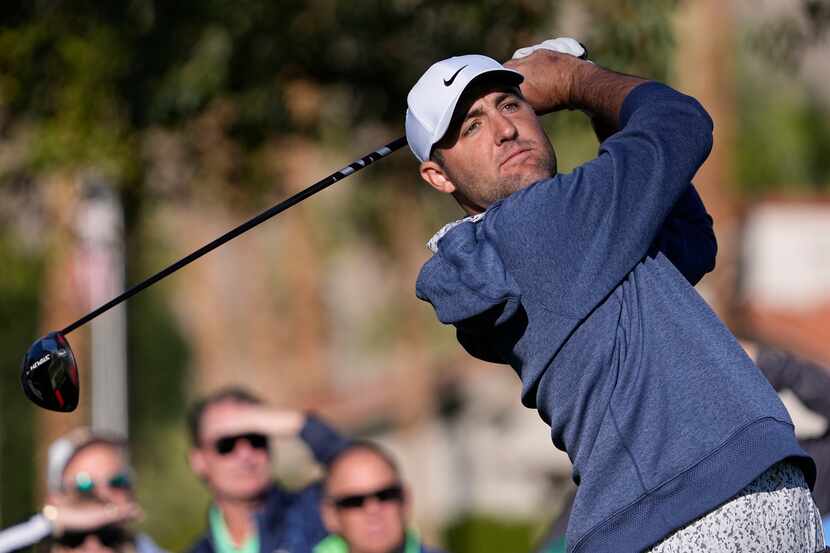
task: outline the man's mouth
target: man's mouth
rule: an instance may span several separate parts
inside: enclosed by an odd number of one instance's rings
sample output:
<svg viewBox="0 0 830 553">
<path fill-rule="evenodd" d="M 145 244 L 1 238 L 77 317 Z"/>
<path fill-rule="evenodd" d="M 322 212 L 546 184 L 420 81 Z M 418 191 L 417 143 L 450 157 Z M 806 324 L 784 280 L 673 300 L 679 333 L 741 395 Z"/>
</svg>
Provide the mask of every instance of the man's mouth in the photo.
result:
<svg viewBox="0 0 830 553">
<path fill-rule="evenodd" d="M 529 147 L 521 147 L 512 152 L 505 158 L 502 161 L 499 165 L 500 168 L 516 163 L 523 161 L 527 157 L 532 154 L 533 150 Z"/>
</svg>

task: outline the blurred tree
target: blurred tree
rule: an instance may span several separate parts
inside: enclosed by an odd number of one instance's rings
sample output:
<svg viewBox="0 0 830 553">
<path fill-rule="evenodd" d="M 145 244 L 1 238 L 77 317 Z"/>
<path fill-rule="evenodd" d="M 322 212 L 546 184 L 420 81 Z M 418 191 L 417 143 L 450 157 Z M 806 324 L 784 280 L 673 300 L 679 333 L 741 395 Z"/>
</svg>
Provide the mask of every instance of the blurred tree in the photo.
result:
<svg viewBox="0 0 830 553">
<path fill-rule="evenodd" d="M 481 553 L 521 553 L 530 551 L 541 530 L 533 521 L 515 520 L 504 520 L 494 517 L 470 515 L 462 517 L 452 522 L 445 531 L 445 542 L 449 551 L 458 552 L 465 551 Z"/>
<path fill-rule="evenodd" d="M 258 203 L 260 191 L 271 190 L 273 156 L 267 154 L 278 136 L 300 135 L 341 147 L 349 145 L 357 127 L 392 125 L 399 130 L 406 90 L 426 64 L 458 51 L 483 51 L 505 58 L 516 44 L 530 41 L 533 28 L 551 20 L 553 8 L 541 0 L 524 0 L 508 6 L 500 2 L 362 2 L 328 1 L 276 3 L 262 0 L 165 2 L 146 0 L 104 4 L 89 1 L 25 2 L 11 0 L 0 5 L 0 128 L 4 147 L 14 144 L 18 155 L 13 171 L 0 171 L 2 187 L 23 174 L 28 185 L 46 189 L 56 182 L 74 183 L 91 171 L 119 188 L 125 203 L 129 282 L 148 273 L 147 264 L 157 261 L 144 240 L 143 223 L 162 201 L 184 203 L 205 194 L 242 206 Z M 142 374 L 131 378 L 134 394 L 144 394 L 134 402 L 132 424 L 143 447 L 137 459 L 155 459 L 150 436 L 155 423 L 165 424 L 181 415 L 184 391 L 181 384 L 187 355 L 176 339 L 162 340 L 159 333 L 176 334 L 175 329 L 158 323 L 166 318 L 147 298 L 131 314 L 131 365 Z M 46 221 L 37 230 L 54 235 L 54 251 L 68 251 L 72 234 Z M 59 298 L 71 291 L 71 282 L 51 278 L 50 297 Z M 61 324 L 73 314 L 62 310 L 48 324 Z M 320 321 L 310 321 L 308 329 L 321 327 Z M 383 218 L 376 214 L 377 228 L 383 228 Z"/>
<path fill-rule="evenodd" d="M 676 77 L 679 88 L 698 99 L 707 110 L 715 122 L 713 147 L 709 156 L 694 178 L 694 183 L 706 205 L 708 211 L 716 222 L 715 231 L 718 242 L 718 256 L 715 270 L 706 276 L 700 287 L 713 309 L 732 328 L 736 322 L 736 295 L 739 242 L 739 220 L 734 171 L 735 145 L 735 72 L 734 68 L 735 36 L 735 17 L 734 4 L 717 0 L 702 0 L 683 3 L 681 13 L 677 20 L 677 34 L 680 47 L 677 52 Z"/>
<path fill-rule="evenodd" d="M 600 0 L 587 0 L 580 3 L 591 23 L 583 40 L 594 60 L 609 68 L 662 81 L 671 81 L 675 40 L 672 18 L 680 0 L 619 0 L 612 2 Z"/>
<path fill-rule="evenodd" d="M 830 186 L 830 158 L 826 155 L 830 148 L 830 90 L 827 86 L 828 57 L 826 41 L 830 27 L 830 0 L 798 0 L 793 8 L 759 16 L 740 30 L 741 46 L 738 50 L 737 118 L 740 131 L 736 136 L 737 158 L 737 177 L 742 191 L 750 197 L 770 193 L 801 194 L 827 191 Z M 807 63 L 812 59 L 821 61 L 813 64 Z"/>
<path fill-rule="evenodd" d="M 6 353 L 0 359 L 0 367 L 3 377 L 0 381 L 0 526 L 4 527 L 21 520 L 30 515 L 33 502 L 33 489 L 31 485 L 40 475 L 31 461 L 34 451 L 34 428 L 32 423 L 35 408 L 21 393 L 19 381 L 19 363 L 23 353 L 19 350 L 21 344 L 26 344 L 37 331 L 38 311 L 31 306 L 37 306 L 39 291 L 37 285 L 41 271 L 40 259 L 8 239 L 8 220 L 0 219 L 0 263 L 5 268 L 0 273 L 0 350 Z"/>
</svg>

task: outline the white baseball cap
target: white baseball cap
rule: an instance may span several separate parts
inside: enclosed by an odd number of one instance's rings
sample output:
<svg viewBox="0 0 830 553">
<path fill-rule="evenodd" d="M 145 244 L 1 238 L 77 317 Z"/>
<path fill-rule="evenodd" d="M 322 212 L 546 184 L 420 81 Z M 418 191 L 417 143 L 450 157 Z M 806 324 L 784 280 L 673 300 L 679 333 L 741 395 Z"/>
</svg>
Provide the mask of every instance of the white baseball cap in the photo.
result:
<svg viewBox="0 0 830 553">
<path fill-rule="evenodd" d="M 53 442 L 48 449 L 47 474 L 47 484 L 49 492 L 56 492 L 62 488 L 63 474 L 70 461 L 83 449 L 93 444 L 101 443 L 111 445 L 122 450 L 126 454 L 127 442 L 120 436 L 106 433 L 94 432 L 89 427 L 78 427 Z"/>
<path fill-rule="evenodd" d="M 407 141 L 415 157 L 421 161 L 427 160 L 435 143 L 441 140 L 448 128 L 458 101 L 465 90 L 473 80 L 484 74 L 501 73 L 509 83 L 518 85 L 524 78 L 519 72 L 506 68 L 494 59 L 481 55 L 465 55 L 446 59 L 435 63 L 426 71 L 408 93 L 405 125 Z"/>
</svg>

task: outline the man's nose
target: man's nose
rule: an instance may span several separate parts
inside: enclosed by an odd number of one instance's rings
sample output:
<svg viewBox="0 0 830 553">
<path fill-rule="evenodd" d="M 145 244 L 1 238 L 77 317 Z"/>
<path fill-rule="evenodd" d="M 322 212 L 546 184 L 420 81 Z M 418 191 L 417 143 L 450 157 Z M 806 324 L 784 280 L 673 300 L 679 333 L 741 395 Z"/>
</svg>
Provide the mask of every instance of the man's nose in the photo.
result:
<svg viewBox="0 0 830 553">
<path fill-rule="evenodd" d="M 518 132 L 517 128 L 512 120 L 501 113 L 497 113 L 494 117 L 494 137 L 497 145 L 516 139 Z"/>
<path fill-rule="evenodd" d="M 240 455 L 248 456 L 255 452 L 255 449 L 250 443 L 247 439 L 238 439 L 236 443 L 234 453 Z"/>
<path fill-rule="evenodd" d="M 364 511 L 371 513 L 377 512 L 380 508 L 382 504 L 376 497 L 370 497 L 365 500 L 364 507 Z"/>
<path fill-rule="evenodd" d="M 98 553 L 110 549 L 103 545 L 96 535 L 92 534 L 88 534 L 85 538 L 79 551 L 81 551 L 84 553 Z"/>
</svg>

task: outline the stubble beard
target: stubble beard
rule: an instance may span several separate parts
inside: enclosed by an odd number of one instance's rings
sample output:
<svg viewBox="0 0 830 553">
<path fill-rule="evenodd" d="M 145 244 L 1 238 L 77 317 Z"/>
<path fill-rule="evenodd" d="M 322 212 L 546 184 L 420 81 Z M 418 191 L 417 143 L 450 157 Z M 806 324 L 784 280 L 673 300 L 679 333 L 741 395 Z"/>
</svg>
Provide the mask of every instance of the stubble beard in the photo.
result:
<svg viewBox="0 0 830 553">
<path fill-rule="evenodd" d="M 556 155 L 550 145 L 545 151 L 545 155 L 535 158 L 519 172 L 512 174 L 498 176 L 489 183 L 475 174 L 463 177 L 447 173 L 464 196 L 470 200 L 476 198 L 475 204 L 484 209 L 497 202 L 537 182 L 553 177 L 557 171 Z"/>
<path fill-rule="evenodd" d="M 542 158 L 535 158 L 529 168 L 517 174 L 506 175 L 499 178 L 493 188 L 496 193 L 493 201 L 497 201 L 504 198 L 537 182 L 553 177 L 556 173 L 556 161 L 554 155 L 550 155 Z"/>
</svg>

